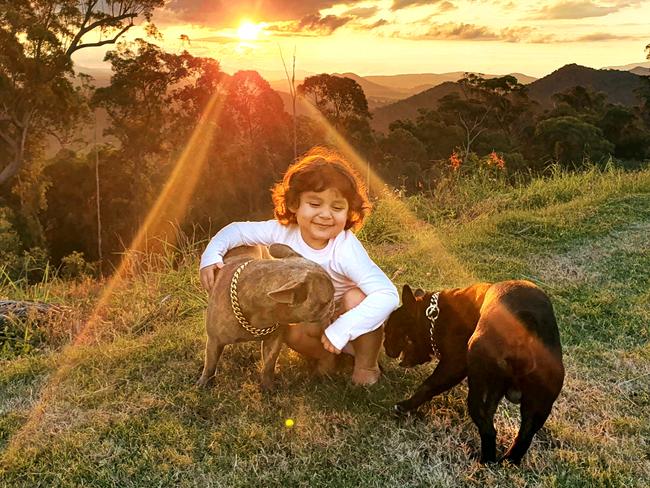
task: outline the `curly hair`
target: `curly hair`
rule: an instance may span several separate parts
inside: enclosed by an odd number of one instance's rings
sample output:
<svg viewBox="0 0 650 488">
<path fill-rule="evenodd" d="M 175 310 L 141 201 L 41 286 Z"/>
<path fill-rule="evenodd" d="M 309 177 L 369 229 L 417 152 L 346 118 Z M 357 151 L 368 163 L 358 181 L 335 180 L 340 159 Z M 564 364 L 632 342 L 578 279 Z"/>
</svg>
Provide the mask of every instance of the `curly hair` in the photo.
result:
<svg viewBox="0 0 650 488">
<path fill-rule="evenodd" d="M 348 203 L 349 207 L 345 229 L 355 229 L 360 228 L 371 209 L 366 188 L 359 176 L 342 156 L 334 151 L 320 146 L 315 146 L 288 168 L 281 181 L 274 186 L 272 193 L 275 217 L 281 224 L 286 225 L 297 223 L 295 212 L 290 209 L 297 208 L 300 203 L 300 194 L 307 191 L 321 192 L 329 188 L 334 188 L 341 192 Z"/>
</svg>

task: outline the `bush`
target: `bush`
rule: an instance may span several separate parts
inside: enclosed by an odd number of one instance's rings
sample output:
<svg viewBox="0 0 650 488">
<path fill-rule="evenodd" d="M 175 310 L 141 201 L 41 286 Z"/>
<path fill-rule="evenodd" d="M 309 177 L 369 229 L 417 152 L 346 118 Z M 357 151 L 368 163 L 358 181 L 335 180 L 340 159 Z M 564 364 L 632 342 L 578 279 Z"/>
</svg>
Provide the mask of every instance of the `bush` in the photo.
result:
<svg viewBox="0 0 650 488">
<path fill-rule="evenodd" d="M 62 258 L 59 273 L 62 278 L 70 280 L 82 278 L 94 275 L 95 270 L 94 266 L 86 261 L 82 252 L 75 251 L 70 254 Z"/>
</svg>

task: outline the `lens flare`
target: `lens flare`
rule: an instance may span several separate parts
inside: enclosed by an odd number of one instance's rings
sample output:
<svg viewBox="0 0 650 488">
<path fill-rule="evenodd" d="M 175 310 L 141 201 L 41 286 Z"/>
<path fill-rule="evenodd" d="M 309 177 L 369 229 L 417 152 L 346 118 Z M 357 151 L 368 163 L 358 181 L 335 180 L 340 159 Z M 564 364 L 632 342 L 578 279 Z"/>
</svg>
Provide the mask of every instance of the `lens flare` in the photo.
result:
<svg viewBox="0 0 650 488">
<path fill-rule="evenodd" d="M 237 31 L 237 35 L 241 41 L 254 41 L 258 39 L 259 35 L 263 28 L 263 24 L 255 24 L 251 22 L 246 20 L 241 23 Z"/>
<path fill-rule="evenodd" d="M 60 385 L 78 364 L 83 356 L 79 354 L 79 346 L 91 343 L 99 329 L 105 325 L 102 316 L 115 291 L 124 281 L 133 265 L 132 259 L 137 254 L 151 249 L 152 237 L 156 236 L 155 243 L 160 243 L 166 239 L 173 241 L 176 235 L 174 227 L 176 222 L 182 221 L 190 197 L 201 173 L 223 105 L 223 97 L 214 94 L 206 106 L 191 136 L 165 186 L 121 261 L 119 266 L 102 291 L 91 315 L 73 342 L 62 351 L 57 369 L 52 373 L 47 384 L 43 386 L 39 399 L 22 428 L 12 436 L 3 455 L 21 448 L 22 444 L 32 439 L 42 419 L 46 416 L 48 404 L 55 397 Z"/>
</svg>

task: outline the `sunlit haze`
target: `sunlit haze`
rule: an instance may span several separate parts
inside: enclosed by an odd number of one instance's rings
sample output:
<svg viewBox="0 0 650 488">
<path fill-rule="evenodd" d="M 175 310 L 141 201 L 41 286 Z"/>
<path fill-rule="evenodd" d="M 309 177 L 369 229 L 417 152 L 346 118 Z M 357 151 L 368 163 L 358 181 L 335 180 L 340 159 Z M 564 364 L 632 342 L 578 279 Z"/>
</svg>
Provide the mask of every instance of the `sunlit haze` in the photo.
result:
<svg viewBox="0 0 650 488">
<path fill-rule="evenodd" d="M 518 72 L 541 77 L 569 62 L 597 68 L 643 62 L 645 55 L 644 48 L 650 41 L 645 20 L 650 18 L 650 1 L 598 1 L 594 0 L 523 2 L 471 0 L 441 0 L 435 1 L 401 0 L 355 1 L 340 3 L 325 0 L 300 2 L 286 0 L 225 2 L 208 2 L 193 0 L 173 0 L 155 13 L 152 19 L 163 35 L 162 45 L 171 53 L 186 49 L 193 55 L 214 57 L 220 61 L 224 70 L 255 69 L 266 75 L 283 73 L 277 46 L 288 52 L 296 51 L 296 65 L 299 71 L 309 73 L 332 72 L 354 72 L 361 75 L 461 71 L 476 71 L 495 74 Z M 75 60 L 82 66 L 100 66 L 104 48 L 83 51 Z M 140 27 L 129 32 L 129 38 L 144 37 L 144 30 Z"/>
</svg>

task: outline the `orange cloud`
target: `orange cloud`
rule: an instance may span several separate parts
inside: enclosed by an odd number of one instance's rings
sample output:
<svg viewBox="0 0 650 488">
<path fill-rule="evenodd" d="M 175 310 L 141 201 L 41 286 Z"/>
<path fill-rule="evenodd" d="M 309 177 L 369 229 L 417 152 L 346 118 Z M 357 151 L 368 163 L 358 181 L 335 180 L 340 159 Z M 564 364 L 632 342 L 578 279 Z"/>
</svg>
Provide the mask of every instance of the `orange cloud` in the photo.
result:
<svg viewBox="0 0 650 488">
<path fill-rule="evenodd" d="M 259 21 L 275 22 L 282 21 L 297 21 L 322 10 L 343 2 L 335 0 L 264 0 L 239 0 L 235 1 L 227 0 L 217 1 L 195 0 L 172 0 L 167 2 L 163 10 L 164 16 L 154 15 L 154 19 L 163 18 L 165 23 L 173 24 L 186 23 L 208 27 L 219 28 L 236 24 L 244 17 Z M 362 0 L 345 0 L 345 4 L 353 6 Z"/>
<path fill-rule="evenodd" d="M 329 35 L 342 26 L 353 20 L 352 17 L 329 15 L 323 17 L 319 14 L 312 14 L 304 17 L 298 21 L 294 21 L 274 24 L 267 27 L 267 30 L 279 33 L 292 34 L 315 35 Z"/>
</svg>

